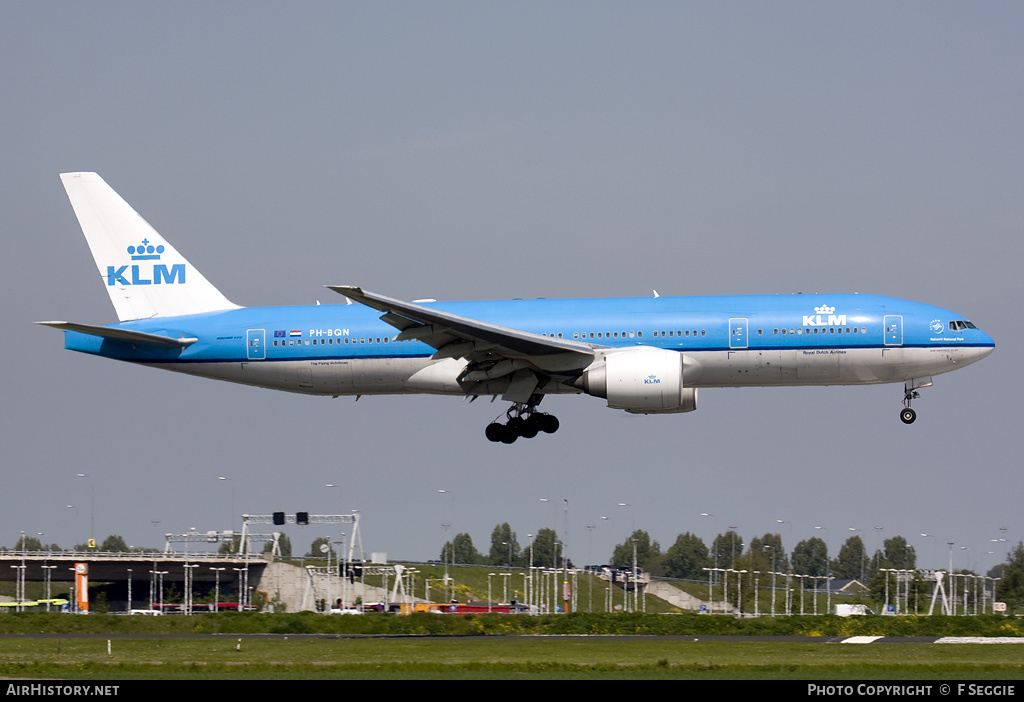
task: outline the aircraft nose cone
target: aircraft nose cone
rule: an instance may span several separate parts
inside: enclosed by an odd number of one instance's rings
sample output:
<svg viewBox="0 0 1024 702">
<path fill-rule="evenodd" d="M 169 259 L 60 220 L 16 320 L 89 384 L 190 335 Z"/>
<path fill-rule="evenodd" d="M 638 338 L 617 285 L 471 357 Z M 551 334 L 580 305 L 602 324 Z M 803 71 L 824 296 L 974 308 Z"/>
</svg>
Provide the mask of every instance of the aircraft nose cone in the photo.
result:
<svg viewBox="0 0 1024 702">
<path fill-rule="evenodd" d="M 979 338 L 979 345 L 975 349 L 975 360 L 979 360 L 986 357 L 992 353 L 995 347 L 994 340 L 986 333 L 978 330 Z"/>
<path fill-rule="evenodd" d="M 994 341 L 991 337 L 986 334 L 983 334 L 984 339 L 984 343 L 988 345 L 984 348 L 984 356 L 988 355 L 994 351 L 995 346 Z"/>
</svg>

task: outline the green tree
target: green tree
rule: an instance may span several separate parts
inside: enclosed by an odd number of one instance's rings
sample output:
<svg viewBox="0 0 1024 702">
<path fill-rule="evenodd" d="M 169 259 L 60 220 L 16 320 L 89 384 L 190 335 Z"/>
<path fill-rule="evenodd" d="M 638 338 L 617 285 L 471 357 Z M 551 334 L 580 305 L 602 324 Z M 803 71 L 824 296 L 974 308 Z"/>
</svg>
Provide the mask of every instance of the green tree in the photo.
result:
<svg viewBox="0 0 1024 702">
<path fill-rule="evenodd" d="M 863 541 L 859 535 L 853 535 L 841 546 L 836 559 L 832 561 L 831 568 L 833 577 L 840 580 L 857 579 L 866 585 L 863 579 L 869 575 L 866 571 L 867 554 Z"/>
<path fill-rule="evenodd" d="M 223 541 L 218 548 L 218 554 L 225 554 L 240 553 L 241 549 L 241 535 L 236 533 L 229 541 Z"/>
<path fill-rule="evenodd" d="M 673 545 L 669 547 L 662 562 L 665 574 L 670 577 L 696 579 L 707 577 L 702 568 L 711 567 L 711 561 L 708 548 L 700 538 L 693 534 L 687 532 L 684 534 L 680 534 Z"/>
<path fill-rule="evenodd" d="M 757 571 L 761 573 L 768 573 L 772 570 L 771 551 L 764 549 L 761 539 L 755 538 L 751 540 L 749 548 L 742 554 L 735 559 L 730 567 L 735 570 L 745 570 L 749 572 Z M 723 577 L 719 574 L 716 579 L 720 579 Z"/>
<path fill-rule="evenodd" d="M 123 538 L 119 535 L 110 535 L 101 543 L 99 550 L 103 552 L 129 552 L 130 550 Z"/>
<path fill-rule="evenodd" d="M 284 559 L 292 557 L 292 546 L 290 540 L 286 534 L 281 533 L 278 538 L 278 548 L 280 553 L 280 557 Z M 264 543 L 263 549 L 263 553 L 270 553 L 273 549 L 273 540 Z"/>
<path fill-rule="evenodd" d="M 487 559 L 488 565 L 501 566 L 510 566 L 518 562 L 521 556 L 520 549 L 516 536 L 507 522 L 496 526 L 492 532 L 490 549 Z"/>
<path fill-rule="evenodd" d="M 724 534 L 719 534 L 715 539 L 712 545 L 711 554 L 711 558 L 715 567 L 720 568 L 727 568 L 732 567 L 733 561 L 743 553 L 743 543 L 741 537 L 734 531 L 730 530 Z"/>
<path fill-rule="evenodd" d="M 321 546 L 326 545 L 329 551 L 331 546 L 329 537 L 318 537 L 311 542 L 310 550 L 306 555 L 306 557 L 312 557 L 323 558 L 327 556 L 327 551 L 322 551 Z"/>
<path fill-rule="evenodd" d="M 916 553 L 914 547 L 910 545 L 904 537 L 898 535 L 883 541 L 884 550 L 883 555 L 885 567 L 907 570 L 912 570 L 916 568 Z"/>
<path fill-rule="evenodd" d="M 52 544 L 46 545 L 41 543 L 39 538 L 27 536 L 21 536 L 17 541 L 14 550 L 21 551 L 61 551 L 60 547 L 56 544 Z"/>
<path fill-rule="evenodd" d="M 750 541 L 749 554 L 761 554 L 762 559 L 757 560 L 766 570 L 763 572 L 772 571 L 786 573 L 792 572 L 788 555 L 782 544 L 781 535 L 767 533 L 761 537 L 756 537 Z"/>
<path fill-rule="evenodd" d="M 635 530 L 627 540 L 614 548 L 611 560 L 611 564 L 618 567 L 632 567 L 634 563 L 634 545 L 635 547 L 635 562 L 637 566 L 647 569 L 652 561 L 660 557 L 660 546 L 657 541 L 652 541 L 648 533 L 642 530 Z"/>
<path fill-rule="evenodd" d="M 451 542 L 446 542 L 442 549 L 441 558 L 442 562 L 473 565 L 483 564 L 484 560 L 482 556 L 473 545 L 472 539 L 468 533 L 457 533 Z"/>
<path fill-rule="evenodd" d="M 828 575 L 828 559 L 827 546 L 823 539 L 815 537 L 798 542 L 792 553 L 792 564 L 793 572 L 797 574 L 824 577 Z"/>
<path fill-rule="evenodd" d="M 1002 569 L 1002 580 L 997 583 L 997 601 L 1002 601 L 1006 603 L 1012 615 L 1024 610 L 1024 542 L 1019 542 L 1017 546 L 1009 552 L 1007 560 Z"/>
<path fill-rule="evenodd" d="M 532 565 L 536 567 L 556 567 L 556 557 L 558 541 L 556 532 L 552 529 L 548 528 L 541 528 L 534 537 L 532 549 L 533 551 L 533 561 Z"/>
</svg>

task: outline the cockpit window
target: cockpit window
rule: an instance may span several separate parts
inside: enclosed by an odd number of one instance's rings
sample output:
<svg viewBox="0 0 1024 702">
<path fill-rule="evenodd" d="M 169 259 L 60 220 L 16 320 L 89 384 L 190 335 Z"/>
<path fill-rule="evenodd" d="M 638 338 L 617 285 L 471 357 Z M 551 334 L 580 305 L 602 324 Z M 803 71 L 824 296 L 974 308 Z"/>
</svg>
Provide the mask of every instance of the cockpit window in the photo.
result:
<svg viewBox="0 0 1024 702">
<path fill-rule="evenodd" d="M 978 327 L 969 321 L 961 320 L 956 320 L 949 323 L 949 327 L 951 331 L 961 331 L 965 329 L 975 329 Z"/>
</svg>

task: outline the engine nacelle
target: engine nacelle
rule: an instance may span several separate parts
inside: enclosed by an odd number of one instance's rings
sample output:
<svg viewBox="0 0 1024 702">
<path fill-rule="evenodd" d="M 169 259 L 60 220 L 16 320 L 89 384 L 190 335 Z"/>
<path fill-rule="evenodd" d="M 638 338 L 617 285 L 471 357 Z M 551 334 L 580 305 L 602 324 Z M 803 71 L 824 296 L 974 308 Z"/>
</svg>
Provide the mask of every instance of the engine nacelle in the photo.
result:
<svg viewBox="0 0 1024 702">
<path fill-rule="evenodd" d="M 697 389 L 684 387 L 684 357 L 682 353 L 649 347 L 639 347 L 606 354 L 586 369 L 575 385 L 588 394 L 607 399 L 608 407 L 638 414 L 690 412 L 696 409 Z"/>
</svg>

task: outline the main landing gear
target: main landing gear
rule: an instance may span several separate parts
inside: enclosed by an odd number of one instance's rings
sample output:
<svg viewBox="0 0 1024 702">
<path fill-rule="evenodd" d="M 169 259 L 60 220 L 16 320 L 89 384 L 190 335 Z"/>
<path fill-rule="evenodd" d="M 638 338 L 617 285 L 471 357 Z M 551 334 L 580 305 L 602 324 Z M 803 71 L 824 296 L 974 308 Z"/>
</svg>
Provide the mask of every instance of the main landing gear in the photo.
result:
<svg viewBox="0 0 1024 702">
<path fill-rule="evenodd" d="M 526 403 L 516 403 L 506 412 L 507 422 L 503 424 L 497 421 L 493 422 L 486 427 L 485 434 L 488 440 L 508 444 L 514 443 L 519 437 L 526 438 L 534 438 L 539 432 L 554 433 L 559 427 L 559 421 L 554 415 L 537 412 L 536 407 L 540 400 L 533 397 Z"/>
</svg>

